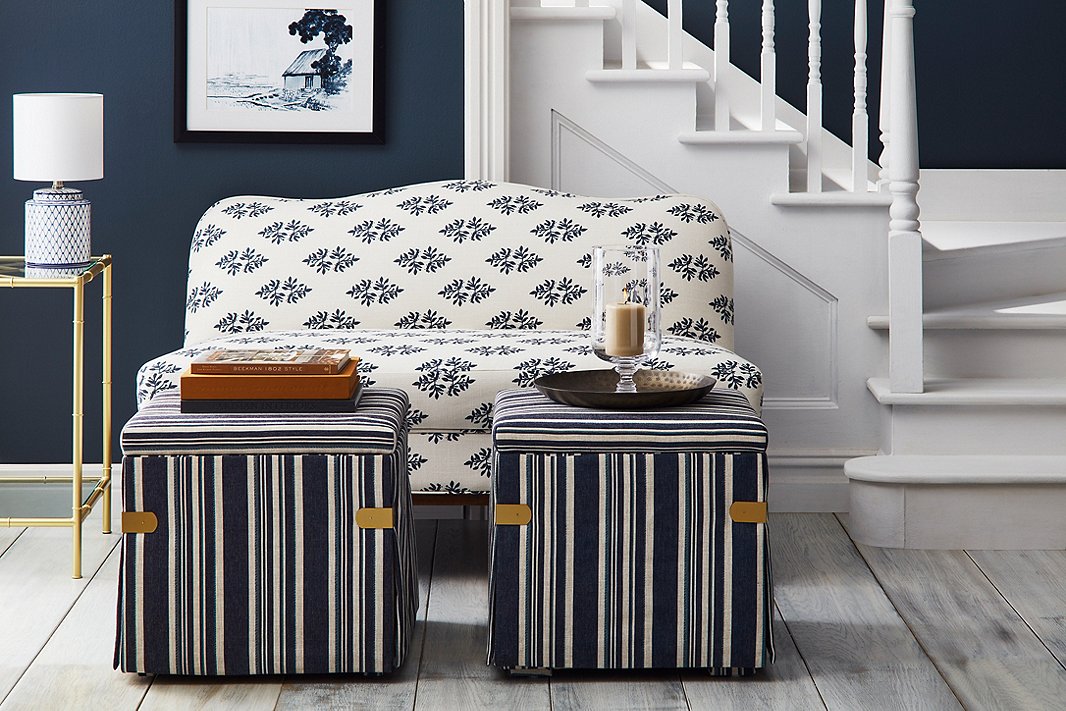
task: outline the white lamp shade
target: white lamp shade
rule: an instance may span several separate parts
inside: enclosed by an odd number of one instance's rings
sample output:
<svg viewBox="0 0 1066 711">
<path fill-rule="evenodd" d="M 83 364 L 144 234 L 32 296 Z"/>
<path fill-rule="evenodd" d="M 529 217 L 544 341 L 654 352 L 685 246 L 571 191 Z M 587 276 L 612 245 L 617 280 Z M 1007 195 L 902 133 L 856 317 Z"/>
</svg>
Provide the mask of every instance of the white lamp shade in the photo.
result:
<svg viewBox="0 0 1066 711">
<path fill-rule="evenodd" d="M 83 181 L 103 178 L 103 95 L 87 93 L 56 93 L 52 94 L 14 94 L 13 99 L 13 162 L 15 179 L 31 181 Z"/>
</svg>

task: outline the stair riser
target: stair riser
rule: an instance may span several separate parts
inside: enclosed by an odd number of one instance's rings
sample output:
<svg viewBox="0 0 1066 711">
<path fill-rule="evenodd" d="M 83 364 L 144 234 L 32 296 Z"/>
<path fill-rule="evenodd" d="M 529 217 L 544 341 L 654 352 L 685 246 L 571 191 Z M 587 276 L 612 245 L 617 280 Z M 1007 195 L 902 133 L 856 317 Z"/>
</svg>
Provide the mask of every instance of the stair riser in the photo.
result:
<svg viewBox="0 0 1066 711">
<path fill-rule="evenodd" d="M 927 378 L 1002 378 L 1006 377 L 1049 378 L 1066 377 L 1066 331 L 937 330 L 928 328 L 925 332 L 925 370 Z"/>
<path fill-rule="evenodd" d="M 944 455 L 1003 454 L 1066 455 L 1066 408 L 1051 406 L 1003 406 L 985 405 L 963 406 L 927 406 L 894 405 L 885 409 L 884 419 L 886 454 L 931 454 Z M 886 450 L 891 441 L 891 452 Z"/>
<path fill-rule="evenodd" d="M 923 289 L 926 309 L 1003 299 L 1019 298 L 1035 294 L 1051 293 L 1062 291 L 1066 272 L 1066 247 L 1053 247 L 1037 249 L 1017 248 L 1012 252 L 963 255 L 947 258 L 927 259 L 924 265 Z"/>
<path fill-rule="evenodd" d="M 849 487 L 850 502 L 849 531 L 857 542 L 877 547 L 921 549 L 974 549 L 985 550 L 1066 549 L 1066 484 L 1025 484 L 995 485 L 981 484 L 897 485 L 851 480 Z"/>
</svg>

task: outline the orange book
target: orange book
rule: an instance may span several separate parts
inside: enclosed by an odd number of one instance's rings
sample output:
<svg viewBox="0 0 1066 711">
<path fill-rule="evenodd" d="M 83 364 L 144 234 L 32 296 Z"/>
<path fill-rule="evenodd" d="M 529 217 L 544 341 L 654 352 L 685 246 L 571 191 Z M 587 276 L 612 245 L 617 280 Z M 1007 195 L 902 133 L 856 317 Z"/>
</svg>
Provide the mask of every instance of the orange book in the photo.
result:
<svg viewBox="0 0 1066 711">
<path fill-rule="evenodd" d="M 328 399 L 348 399 L 352 397 L 359 383 L 356 360 L 352 360 L 337 375 L 245 375 L 193 374 L 187 369 L 180 377 L 180 392 L 182 400 L 243 400 Z"/>
</svg>

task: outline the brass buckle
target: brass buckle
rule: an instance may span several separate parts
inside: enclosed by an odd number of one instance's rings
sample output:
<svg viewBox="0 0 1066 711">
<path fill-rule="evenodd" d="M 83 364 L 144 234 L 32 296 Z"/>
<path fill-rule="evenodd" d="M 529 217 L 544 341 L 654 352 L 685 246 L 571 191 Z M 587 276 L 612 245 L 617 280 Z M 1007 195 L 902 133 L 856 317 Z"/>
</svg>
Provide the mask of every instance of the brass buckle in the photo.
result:
<svg viewBox="0 0 1066 711">
<path fill-rule="evenodd" d="M 531 522 L 532 516 L 531 508 L 525 504 L 501 504 L 497 503 L 495 506 L 495 525 L 525 525 Z"/>
<path fill-rule="evenodd" d="M 155 532 L 158 526 L 158 521 L 156 515 L 152 512 L 148 511 L 134 512 L 124 512 L 121 513 L 121 529 L 122 533 L 137 533 L 146 534 Z"/>
<path fill-rule="evenodd" d="M 357 525 L 363 529 L 390 529 L 394 528 L 394 513 L 392 508 L 385 508 L 363 507 L 356 512 L 355 519 Z"/>
</svg>

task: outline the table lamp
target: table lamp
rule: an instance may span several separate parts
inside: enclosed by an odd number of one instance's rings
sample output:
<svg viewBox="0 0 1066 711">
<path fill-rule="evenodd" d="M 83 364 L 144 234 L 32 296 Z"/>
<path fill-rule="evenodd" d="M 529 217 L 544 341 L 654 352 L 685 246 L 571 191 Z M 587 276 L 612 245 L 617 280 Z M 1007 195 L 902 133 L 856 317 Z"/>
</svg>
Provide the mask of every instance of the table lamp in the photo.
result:
<svg viewBox="0 0 1066 711">
<path fill-rule="evenodd" d="M 64 181 L 96 180 L 103 177 L 103 95 L 90 93 L 34 93 L 13 95 L 13 154 L 14 176 L 15 180 L 52 182 L 51 187 L 34 190 L 32 199 L 25 202 L 25 257 L 27 266 L 46 269 L 68 269 L 91 263 L 91 205 L 79 189 L 64 187 Z"/>
</svg>

